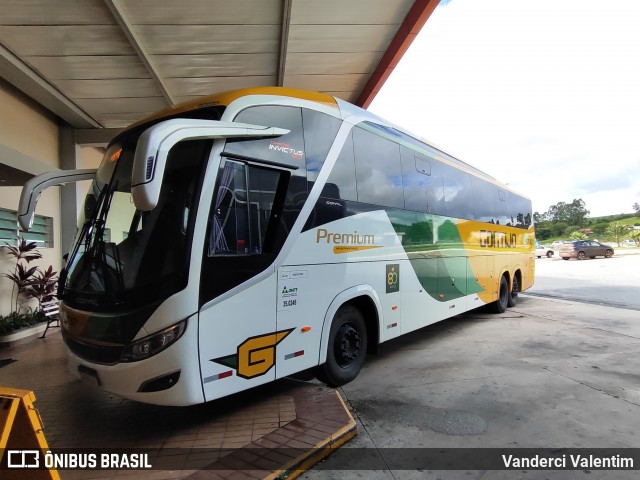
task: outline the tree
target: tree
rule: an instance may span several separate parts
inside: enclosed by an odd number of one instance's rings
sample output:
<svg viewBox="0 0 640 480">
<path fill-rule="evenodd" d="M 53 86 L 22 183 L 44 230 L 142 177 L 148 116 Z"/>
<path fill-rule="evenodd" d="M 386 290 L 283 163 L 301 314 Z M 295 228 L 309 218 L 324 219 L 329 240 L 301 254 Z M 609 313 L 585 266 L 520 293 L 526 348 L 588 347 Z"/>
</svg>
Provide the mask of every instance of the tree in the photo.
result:
<svg viewBox="0 0 640 480">
<path fill-rule="evenodd" d="M 619 247 L 621 246 L 620 242 L 621 238 L 627 233 L 627 227 L 623 224 L 619 222 L 615 222 L 610 224 L 606 232 L 609 236 L 613 237 Z"/>
<path fill-rule="evenodd" d="M 638 202 L 637 202 L 633 204 L 633 208 L 636 213 L 636 214 L 640 215 L 640 203 Z"/>
<path fill-rule="evenodd" d="M 536 211 L 533 215 L 533 220 L 536 225 L 543 222 L 544 220 L 543 214 L 540 214 L 540 213 Z"/>
<path fill-rule="evenodd" d="M 586 224 L 586 217 L 590 212 L 586 208 L 585 202 L 581 199 L 575 199 L 569 204 L 564 202 L 560 202 L 550 207 L 548 211 L 544 214 L 544 218 L 554 222 L 565 222 L 569 225 L 574 225 L 582 227 Z"/>
<path fill-rule="evenodd" d="M 600 222 L 593 224 L 591 227 L 593 231 L 594 234 L 599 236 L 604 235 L 610 223 L 606 222 Z"/>
<path fill-rule="evenodd" d="M 636 242 L 636 245 L 640 245 L 640 230 L 634 230 L 629 233 L 630 238 Z"/>
<path fill-rule="evenodd" d="M 588 236 L 584 233 L 579 231 L 575 231 L 571 233 L 570 238 L 572 240 L 584 240 L 588 239 Z"/>
</svg>

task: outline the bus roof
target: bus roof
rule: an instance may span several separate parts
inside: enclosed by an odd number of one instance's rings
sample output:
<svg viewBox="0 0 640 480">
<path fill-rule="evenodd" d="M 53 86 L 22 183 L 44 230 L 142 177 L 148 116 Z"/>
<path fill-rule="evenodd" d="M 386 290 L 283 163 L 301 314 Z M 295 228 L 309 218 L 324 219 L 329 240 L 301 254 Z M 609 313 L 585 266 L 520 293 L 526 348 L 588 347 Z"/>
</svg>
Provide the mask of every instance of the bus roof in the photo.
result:
<svg viewBox="0 0 640 480">
<path fill-rule="evenodd" d="M 292 97 L 322 104 L 336 109 L 337 115 L 344 119 L 354 114 L 358 114 L 372 122 L 388 132 L 397 131 L 396 135 L 400 132 L 412 138 L 416 145 L 423 144 L 424 148 L 438 152 L 438 159 L 453 166 L 467 171 L 478 177 L 485 179 L 506 190 L 516 193 L 512 188 L 474 166 L 461 160 L 425 139 L 358 106 L 326 94 L 307 90 L 284 87 L 264 86 L 227 91 L 201 97 L 166 108 L 142 119 L 126 128 L 123 132 L 147 123 L 167 117 L 175 116 L 181 113 L 197 110 L 202 108 L 218 106 L 227 106 L 239 98 L 252 95 L 261 96 L 269 96 Z"/>
<path fill-rule="evenodd" d="M 127 130 L 149 122 L 181 113 L 218 105 L 227 106 L 235 100 L 242 97 L 252 95 L 271 95 L 298 98 L 324 104 L 334 108 L 339 109 L 335 98 L 329 95 L 311 91 L 284 87 L 266 87 L 258 87 L 241 89 L 223 92 L 197 98 L 197 99 L 185 102 L 163 109 L 144 118 L 127 127 Z"/>
</svg>

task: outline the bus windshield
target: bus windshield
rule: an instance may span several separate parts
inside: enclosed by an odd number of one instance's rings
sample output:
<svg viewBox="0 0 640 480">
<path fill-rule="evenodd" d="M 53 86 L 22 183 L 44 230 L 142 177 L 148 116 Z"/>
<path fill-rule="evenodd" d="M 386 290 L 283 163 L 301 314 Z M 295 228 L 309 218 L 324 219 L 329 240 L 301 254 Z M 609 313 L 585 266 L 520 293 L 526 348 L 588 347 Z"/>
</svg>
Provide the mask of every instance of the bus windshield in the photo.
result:
<svg viewBox="0 0 640 480">
<path fill-rule="evenodd" d="M 113 311 L 127 309 L 165 298 L 186 286 L 189 264 L 192 232 L 201 180 L 212 142 L 203 140 L 181 142 L 173 148 L 168 158 L 158 205 L 151 211 L 143 212 L 135 208 L 131 195 L 131 181 L 134 153 L 138 135 L 121 140 L 111 145 L 106 154 L 85 199 L 84 208 L 79 217 L 77 237 L 67 262 L 68 268 L 62 278 L 61 296 L 71 306 L 98 311 Z"/>
</svg>

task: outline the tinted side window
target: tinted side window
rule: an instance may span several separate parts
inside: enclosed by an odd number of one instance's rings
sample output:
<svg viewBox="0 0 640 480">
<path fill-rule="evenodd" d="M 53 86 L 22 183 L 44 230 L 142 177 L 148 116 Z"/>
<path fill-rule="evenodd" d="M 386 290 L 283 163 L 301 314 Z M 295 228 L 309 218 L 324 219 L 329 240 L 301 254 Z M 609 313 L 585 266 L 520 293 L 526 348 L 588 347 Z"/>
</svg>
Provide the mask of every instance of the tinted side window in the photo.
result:
<svg viewBox="0 0 640 480">
<path fill-rule="evenodd" d="M 449 165 L 443 164 L 443 184 L 445 201 L 446 215 L 454 218 L 473 219 L 475 215 L 471 186 L 471 180 L 470 175 Z"/>
<path fill-rule="evenodd" d="M 315 181 L 323 165 L 330 148 L 334 141 L 341 123 L 340 120 L 329 115 L 312 110 L 306 109 L 302 109 L 303 122 L 304 128 L 305 154 L 307 174 L 307 178 L 311 183 Z"/>
<path fill-rule="evenodd" d="M 512 215 L 514 218 L 515 222 L 514 226 L 521 228 L 528 228 L 531 223 L 531 202 L 525 198 L 510 192 L 509 194 L 510 198 L 511 208 L 513 212 Z"/>
<path fill-rule="evenodd" d="M 288 171 L 258 167 L 233 160 L 225 159 L 219 172 L 211 206 L 207 238 L 203 257 L 200 287 L 200 306 L 256 275 L 270 265 L 280 249 L 291 224 L 287 212 L 287 205 L 291 206 L 291 191 L 294 177 Z M 297 213 L 294 209 L 291 214 L 294 221 Z"/>
<path fill-rule="evenodd" d="M 512 218 L 512 210 L 510 207 L 509 196 L 509 192 L 496 187 L 497 193 L 497 201 L 495 202 L 497 219 L 496 223 L 500 225 L 513 225 Z"/>
<path fill-rule="evenodd" d="M 278 202 L 276 198 L 280 183 L 286 185 L 285 179 L 288 175 L 281 171 L 262 168 L 226 159 L 220 172 L 212 208 L 212 216 L 209 229 L 208 255 L 241 255 L 258 254 L 271 251 L 273 244 L 272 238 L 280 215 L 277 205 L 282 203 L 283 194 Z"/>
<path fill-rule="evenodd" d="M 350 133 L 340 153 L 324 187 L 321 195 L 324 197 L 355 201 L 357 200 L 356 181 L 352 133 Z"/>
<path fill-rule="evenodd" d="M 405 147 L 401 147 L 401 158 L 405 205 L 405 209 L 421 212 L 425 212 L 435 214 L 445 214 L 443 190 L 441 170 L 439 161 L 425 156 Z"/>
<path fill-rule="evenodd" d="M 358 200 L 360 202 L 389 207 L 404 208 L 402 173 L 400 163 L 400 152 L 398 144 L 372 133 L 356 127 L 353 132 Z"/>
<path fill-rule="evenodd" d="M 475 219 L 482 222 L 489 223 L 496 223 L 495 206 L 497 198 L 497 187 L 490 183 L 479 178 L 472 176 L 471 178 L 471 182 L 473 190 L 473 199 L 475 210 Z"/>
<path fill-rule="evenodd" d="M 225 147 L 225 153 L 243 158 L 252 158 L 279 165 L 291 166 L 305 171 L 305 150 L 302 126 L 302 115 L 301 108 L 269 105 L 263 106 L 250 107 L 242 111 L 235 117 L 234 122 L 244 123 L 288 129 L 290 133 L 279 137 L 250 140 L 234 139 L 229 139 Z"/>
</svg>

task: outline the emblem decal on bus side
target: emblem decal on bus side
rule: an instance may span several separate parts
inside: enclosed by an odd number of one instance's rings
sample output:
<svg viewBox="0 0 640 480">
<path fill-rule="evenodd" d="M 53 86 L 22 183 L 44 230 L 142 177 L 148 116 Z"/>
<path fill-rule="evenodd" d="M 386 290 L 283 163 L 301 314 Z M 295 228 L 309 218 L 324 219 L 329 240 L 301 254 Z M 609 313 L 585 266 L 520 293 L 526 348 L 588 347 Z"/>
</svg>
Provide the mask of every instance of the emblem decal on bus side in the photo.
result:
<svg viewBox="0 0 640 480">
<path fill-rule="evenodd" d="M 340 233 L 331 232 L 324 228 L 318 228 L 316 231 L 316 244 L 333 244 L 333 254 L 339 254 L 348 253 L 378 248 L 383 247 L 380 245 L 375 245 L 375 236 L 371 234 L 359 234 L 356 230 L 352 233 Z"/>
<path fill-rule="evenodd" d="M 272 141 L 269 145 L 269 150 L 273 150 L 281 152 L 290 155 L 292 159 L 301 160 L 304 155 L 304 151 L 291 147 L 291 145 L 287 143 L 276 141 Z"/>
<path fill-rule="evenodd" d="M 248 338 L 237 347 L 237 353 L 232 355 L 211 359 L 210 361 L 235 369 L 238 377 L 249 379 L 266 374 L 275 364 L 276 356 L 275 358 L 276 347 L 282 340 L 292 332 L 295 328 L 275 332 Z"/>
<path fill-rule="evenodd" d="M 399 292 L 400 281 L 399 276 L 399 264 L 386 264 L 386 293 L 392 293 Z"/>
</svg>

